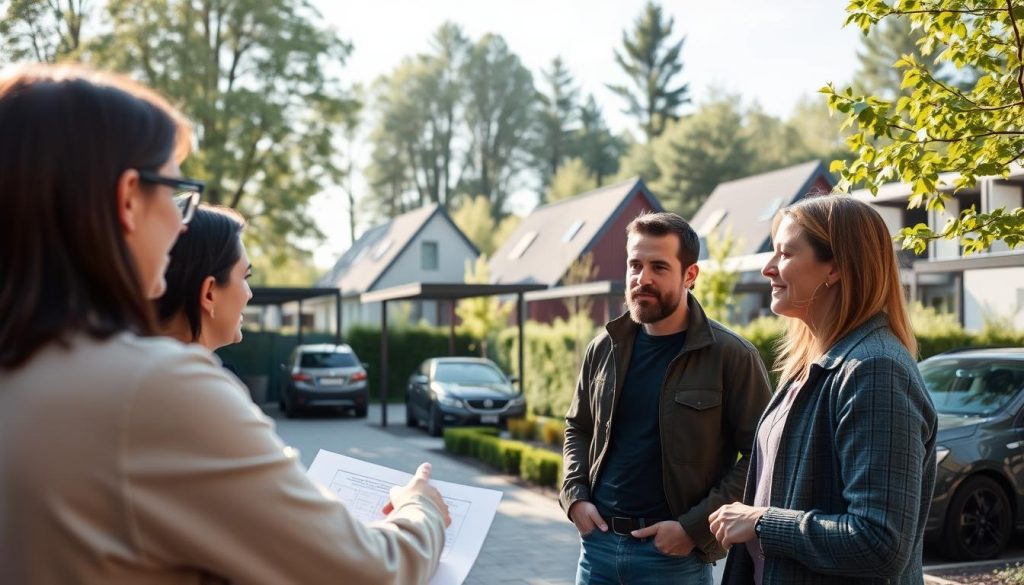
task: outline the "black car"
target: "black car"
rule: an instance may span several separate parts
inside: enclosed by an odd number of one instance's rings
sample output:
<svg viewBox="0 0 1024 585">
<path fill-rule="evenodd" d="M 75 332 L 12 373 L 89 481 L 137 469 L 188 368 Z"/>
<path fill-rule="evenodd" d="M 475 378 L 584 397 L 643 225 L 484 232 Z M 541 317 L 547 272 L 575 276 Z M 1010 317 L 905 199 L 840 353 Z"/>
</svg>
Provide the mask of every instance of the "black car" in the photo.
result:
<svg viewBox="0 0 1024 585">
<path fill-rule="evenodd" d="M 523 395 L 513 387 L 514 378 L 508 378 L 491 360 L 480 358 L 441 357 L 425 360 L 410 377 L 406 395 L 406 426 L 415 427 L 421 421 L 425 421 L 429 434 L 440 437 L 445 426 L 466 424 L 483 425 L 504 425 L 508 418 L 525 416 L 526 404 Z"/>
<path fill-rule="evenodd" d="M 938 474 L 930 513 L 926 527 L 926 540 L 937 545 L 943 555 L 956 560 L 979 560 L 997 557 L 1004 549 L 1015 530 L 1024 528 L 1024 380 L 1024 348 L 974 349 L 944 353 L 922 361 L 919 367 L 938 414 L 939 429 L 937 439 Z"/>
<path fill-rule="evenodd" d="M 290 417 L 303 410 L 315 407 L 332 407 L 352 410 L 355 416 L 361 418 L 366 417 L 369 392 L 366 367 L 348 345 L 317 344 L 297 346 L 290 355 L 288 363 L 281 364 L 282 380 L 279 404 L 281 411 Z"/>
</svg>

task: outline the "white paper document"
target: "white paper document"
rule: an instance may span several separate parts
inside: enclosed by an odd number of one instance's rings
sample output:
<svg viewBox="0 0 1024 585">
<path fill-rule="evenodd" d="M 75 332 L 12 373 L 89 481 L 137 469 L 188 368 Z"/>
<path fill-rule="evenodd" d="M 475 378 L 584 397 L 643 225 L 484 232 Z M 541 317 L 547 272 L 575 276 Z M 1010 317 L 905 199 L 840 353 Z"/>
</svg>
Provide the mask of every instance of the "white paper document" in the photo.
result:
<svg viewBox="0 0 1024 585">
<path fill-rule="evenodd" d="M 430 483 L 439 490 L 449 509 L 451 523 L 446 531 L 444 548 L 437 573 L 431 581 L 431 585 L 462 585 L 477 557 L 492 522 L 502 495 L 500 491 L 480 488 L 431 479 Z M 327 487 L 336 494 L 354 516 L 367 523 L 384 519 L 382 508 L 388 503 L 390 487 L 405 485 L 412 478 L 411 474 L 356 459 L 321 449 L 306 473 L 309 477 Z"/>
</svg>

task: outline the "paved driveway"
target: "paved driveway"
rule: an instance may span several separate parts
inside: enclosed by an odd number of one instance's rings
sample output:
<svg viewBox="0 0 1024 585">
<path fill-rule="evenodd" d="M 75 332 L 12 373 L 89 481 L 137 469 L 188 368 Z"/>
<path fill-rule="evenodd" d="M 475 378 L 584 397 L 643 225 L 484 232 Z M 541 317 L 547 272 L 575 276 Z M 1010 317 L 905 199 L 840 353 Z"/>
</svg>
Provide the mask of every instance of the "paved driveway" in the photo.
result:
<svg viewBox="0 0 1024 585">
<path fill-rule="evenodd" d="M 506 476 L 492 475 L 487 468 L 448 457 L 444 454 L 442 440 L 428 437 L 423 431 L 404 427 L 404 406 L 392 405 L 389 409 L 389 427 L 385 430 L 379 426 L 379 408 L 372 406 L 367 420 L 313 416 L 292 420 L 283 418 L 276 410 L 268 409 L 268 414 L 277 419 L 278 431 L 288 444 L 300 450 L 302 461 L 308 468 L 318 450 L 322 448 L 412 473 L 421 461 L 431 461 L 434 478 L 502 491 L 504 495 L 489 533 L 477 561 L 465 583 L 473 585 L 501 584 L 568 585 L 573 584 L 578 553 L 578 543 L 575 529 L 565 518 L 555 500 L 555 492 L 542 493 L 516 485 Z"/>
<path fill-rule="evenodd" d="M 404 426 L 404 405 L 391 405 L 388 411 L 389 427 L 381 429 L 379 407 L 372 404 L 368 419 L 338 418 L 333 415 L 311 416 L 293 420 L 284 418 L 272 407 L 266 412 L 277 421 L 278 431 L 288 444 L 300 450 L 302 461 L 308 468 L 319 449 L 323 448 L 411 473 L 423 460 L 432 462 L 434 476 L 439 479 L 498 490 L 505 494 L 476 564 L 465 582 L 470 585 L 483 585 L 497 583 L 540 585 L 568 585 L 573 584 L 579 549 L 576 532 L 555 501 L 555 491 L 521 487 L 508 476 L 494 474 L 490 468 L 450 457 L 444 451 L 441 439 L 432 438 L 420 429 L 409 429 Z M 1024 537 L 1018 536 L 1003 559 L 1024 558 Z M 946 565 L 943 560 L 926 553 L 925 568 L 946 570 L 960 565 Z M 725 563 L 720 563 L 714 568 L 715 582 L 719 582 Z"/>
</svg>

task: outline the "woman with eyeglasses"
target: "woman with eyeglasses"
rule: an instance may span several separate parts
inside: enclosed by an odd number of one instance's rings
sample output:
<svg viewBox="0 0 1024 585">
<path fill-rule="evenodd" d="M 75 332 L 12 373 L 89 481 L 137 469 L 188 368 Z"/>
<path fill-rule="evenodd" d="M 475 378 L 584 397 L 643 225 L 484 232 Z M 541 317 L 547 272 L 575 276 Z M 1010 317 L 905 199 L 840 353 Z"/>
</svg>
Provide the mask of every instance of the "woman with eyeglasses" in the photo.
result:
<svg viewBox="0 0 1024 585">
<path fill-rule="evenodd" d="M 773 254 L 761 272 L 771 284 L 771 310 L 789 322 L 776 369 L 780 374 L 780 387 L 761 418 L 756 432 L 743 502 L 724 505 L 709 516 L 710 526 L 720 545 L 730 549 L 723 581 L 726 585 L 869 583 L 923 584 L 922 555 L 923 537 L 936 474 L 936 413 L 915 363 L 916 341 L 910 326 L 892 241 L 882 217 L 868 204 L 844 195 L 809 196 L 779 211 L 772 226 Z"/>
<path fill-rule="evenodd" d="M 241 237 L 245 222 L 240 215 L 229 208 L 204 206 L 198 209 L 188 225 L 188 230 L 178 238 L 171 252 L 171 260 L 165 275 L 166 290 L 157 303 L 158 319 L 165 334 L 186 343 L 197 343 L 212 351 L 242 340 L 242 313 L 252 296 L 248 281 L 252 268 Z"/>
<path fill-rule="evenodd" d="M 392 584 L 427 583 L 437 566 L 449 517 L 441 496 L 429 483 L 430 465 L 422 465 L 411 483 L 392 491 L 387 520 L 367 527 L 307 478 L 294 451 L 286 447 L 240 385 L 203 347 L 159 336 L 152 301 L 165 291 L 164 273 L 172 246 L 193 213 L 201 184 L 181 177 L 179 165 L 187 154 L 190 130 L 184 118 L 155 93 L 120 77 L 74 68 L 35 65 L 0 73 L 0 197 L 0 427 L 0 576 L 9 583 L 328 583 Z"/>
</svg>

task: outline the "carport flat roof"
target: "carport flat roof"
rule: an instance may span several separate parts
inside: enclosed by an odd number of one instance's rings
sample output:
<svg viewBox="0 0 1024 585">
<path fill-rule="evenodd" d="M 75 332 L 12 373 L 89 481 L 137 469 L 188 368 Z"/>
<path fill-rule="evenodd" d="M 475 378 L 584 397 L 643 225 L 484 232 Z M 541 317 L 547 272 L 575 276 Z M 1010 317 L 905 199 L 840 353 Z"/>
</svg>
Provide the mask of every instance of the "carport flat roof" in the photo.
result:
<svg viewBox="0 0 1024 585">
<path fill-rule="evenodd" d="M 262 306 L 269 305 L 280 305 L 285 303 L 326 296 L 334 297 L 339 294 L 339 289 L 335 288 L 305 287 L 251 287 L 253 296 L 248 305 Z"/>
<path fill-rule="evenodd" d="M 456 299 L 525 293 L 546 289 L 547 285 L 539 284 L 478 284 L 456 283 L 425 283 L 417 282 L 360 294 L 360 302 L 365 303 L 400 300 L 429 300 Z"/>
<path fill-rule="evenodd" d="M 617 280 L 605 280 L 558 287 L 530 292 L 523 296 L 527 302 L 588 296 L 613 295 L 624 295 L 626 288 L 624 282 Z"/>
</svg>

